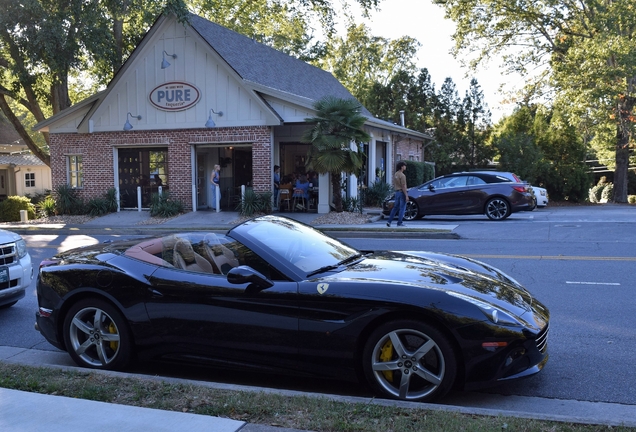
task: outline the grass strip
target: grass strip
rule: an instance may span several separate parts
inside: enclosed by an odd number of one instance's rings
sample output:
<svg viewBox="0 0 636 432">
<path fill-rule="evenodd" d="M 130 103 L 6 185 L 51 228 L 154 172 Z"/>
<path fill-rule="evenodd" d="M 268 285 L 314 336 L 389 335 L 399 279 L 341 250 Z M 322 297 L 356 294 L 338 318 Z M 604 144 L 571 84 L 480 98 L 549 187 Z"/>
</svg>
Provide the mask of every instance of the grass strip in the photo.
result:
<svg viewBox="0 0 636 432">
<path fill-rule="evenodd" d="M 80 372 L 11 364 L 0 362 L 0 387 L 11 389 L 112 403 L 222 417 L 257 424 L 321 432 L 380 431 L 384 432 L 419 431 L 472 431 L 567 432 L 634 431 L 636 428 L 575 424 L 507 417 L 496 417 L 469 415 L 458 413 L 384 406 L 372 404 L 359 404 L 334 401 L 324 398 L 297 396 L 286 396 L 267 393 L 222 390 L 188 384 L 172 384 L 155 379 L 113 377 L 90 371 Z"/>
</svg>

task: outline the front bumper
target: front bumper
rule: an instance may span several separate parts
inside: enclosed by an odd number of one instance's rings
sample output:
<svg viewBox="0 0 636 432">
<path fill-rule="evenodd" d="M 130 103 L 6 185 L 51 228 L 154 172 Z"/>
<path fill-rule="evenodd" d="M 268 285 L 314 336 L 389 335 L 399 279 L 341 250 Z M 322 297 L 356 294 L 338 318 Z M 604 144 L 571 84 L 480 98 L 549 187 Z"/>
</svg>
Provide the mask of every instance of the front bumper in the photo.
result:
<svg viewBox="0 0 636 432">
<path fill-rule="evenodd" d="M 33 269 L 31 259 L 29 253 L 27 255 L 7 267 L 9 272 L 9 281 L 0 283 L 0 306 L 12 303 L 24 297 L 26 289 L 29 287 L 33 278 Z"/>
</svg>

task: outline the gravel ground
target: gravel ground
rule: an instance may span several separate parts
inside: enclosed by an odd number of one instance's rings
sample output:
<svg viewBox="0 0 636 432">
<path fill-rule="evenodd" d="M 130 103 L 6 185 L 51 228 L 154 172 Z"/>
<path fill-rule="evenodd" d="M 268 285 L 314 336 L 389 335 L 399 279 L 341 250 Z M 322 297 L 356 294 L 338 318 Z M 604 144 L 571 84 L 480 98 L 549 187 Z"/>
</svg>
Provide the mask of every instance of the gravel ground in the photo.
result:
<svg viewBox="0 0 636 432">
<path fill-rule="evenodd" d="M 24 224 L 36 225 L 41 224 L 83 224 L 93 219 L 93 216 L 85 215 L 60 215 L 58 216 L 53 216 L 42 218 L 29 220 L 25 222 L 4 222 L 0 223 L 0 225 L 12 225 L 17 223 Z"/>
</svg>

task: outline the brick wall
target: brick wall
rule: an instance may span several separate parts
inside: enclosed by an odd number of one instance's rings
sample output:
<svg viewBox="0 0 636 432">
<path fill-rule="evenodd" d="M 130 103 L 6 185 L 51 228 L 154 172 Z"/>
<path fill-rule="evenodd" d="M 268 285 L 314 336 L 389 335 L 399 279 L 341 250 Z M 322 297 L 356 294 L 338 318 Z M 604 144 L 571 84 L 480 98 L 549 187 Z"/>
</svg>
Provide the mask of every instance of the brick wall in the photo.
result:
<svg viewBox="0 0 636 432">
<path fill-rule="evenodd" d="M 411 160 L 423 162 L 423 140 L 419 140 L 411 138 L 406 138 L 398 136 L 394 136 L 393 145 L 394 143 L 394 160 L 396 163 L 400 160 Z M 399 154 L 401 157 L 397 158 Z"/>
<path fill-rule="evenodd" d="M 256 192 L 271 191 L 271 175 L 273 165 L 271 161 L 271 131 L 269 127 L 231 127 L 199 130 L 139 131 L 98 133 L 88 134 L 50 134 L 50 145 L 52 184 L 53 189 L 68 182 L 66 159 L 67 155 L 81 155 L 83 163 L 84 186 L 78 193 L 85 200 L 101 196 L 110 188 L 115 186 L 113 152 L 113 148 L 168 147 L 168 153 L 170 184 L 170 192 L 172 197 L 181 201 L 186 210 L 192 210 L 192 182 L 191 145 L 204 144 L 243 144 L 247 143 L 252 145 L 253 170 L 253 187 Z"/>
</svg>

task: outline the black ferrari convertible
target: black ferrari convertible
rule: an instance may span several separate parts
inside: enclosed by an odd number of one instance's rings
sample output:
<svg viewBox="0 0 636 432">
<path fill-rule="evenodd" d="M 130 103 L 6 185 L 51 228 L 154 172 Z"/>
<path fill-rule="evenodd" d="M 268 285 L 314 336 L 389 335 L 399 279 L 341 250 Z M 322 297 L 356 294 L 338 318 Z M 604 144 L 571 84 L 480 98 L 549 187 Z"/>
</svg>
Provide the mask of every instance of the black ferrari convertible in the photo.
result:
<svg viewBox="0 0 636 432">
<path fill-rule="evenodd" d="M 359 251 L 304 224 L 282 217 L 262 216 L 240 224 L 225 234 L 195 232 L 109 243 L 72 250 L 42 261 L 37 282 L 38 309 L 36 327 L 52 345 L 67 351 L 78 365 L 91 368 L 122 370 L 134 360 L 154 359 L 211 364 L 223 368 L 250 368 L 266 372 L 366 381 L 378 395 L 412 401 L 430 401 L 440 398 L 453 387 L 472 389 L 540 372 L 547 360 L 549 310 L 513 279 L 494 268 L 471 259 L 426 252 Z"/>
</svg>

